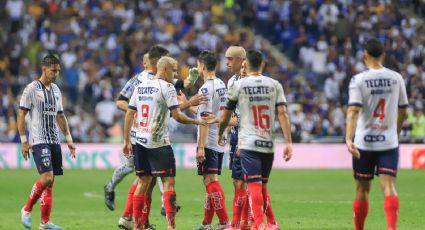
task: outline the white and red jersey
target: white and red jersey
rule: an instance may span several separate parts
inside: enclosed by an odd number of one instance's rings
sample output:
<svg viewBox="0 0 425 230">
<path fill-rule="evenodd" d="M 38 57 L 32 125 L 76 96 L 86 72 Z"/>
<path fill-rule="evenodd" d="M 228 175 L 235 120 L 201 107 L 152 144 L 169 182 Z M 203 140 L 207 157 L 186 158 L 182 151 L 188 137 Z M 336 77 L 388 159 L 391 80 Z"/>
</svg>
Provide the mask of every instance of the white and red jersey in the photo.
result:
<svg viewBox="0 0 425 230">
<path fill-rule="evenodd" d="M 198 93 L 203 95 L 207 97 L 207 100 L 205 104 L 199 104 L 197 114 L 198 120 L 205 114 L 211 114 L 217 117 L 219 116 L 221 110 L 223 110 L 225 106 L 227 91 L 225 83 L 219 78 L 213 78 L 205 81 L 205 82 L 200 88 Z M 219 152 L 224 152 L 224 147 L 218 144 L 218 130 L 219 132 L 218 124 L 210 124 L 209 126 L 207 139 L 205 143 L 205 147 L 213 150 Z M 199 142 L 199 126 L 198 128 L 198 144 Z"/>
<path fill-rule="evenodd" d="M 136 119 L 135 117 L 132 131 L 135 131 L 135 139 L 137 143 L 147 148 L 155 148 L 170 145 L 168 130 L 168 121 L 170 118 L 170 111 L 178 107 L 177 94 L 174 85 L 161 79 L 155 79 L 151 80 L 145 80 L 136 87 L 132 96 L 131 97 L 128 108 L 137 111 Z"/>
<path fill-rule="evenodd" d="M 378 151 L 392 149 L 398 146 L 397 124 L 398 108 L 408 106 L 408 100 L 404 80 L 400 74 L 386 68 L 380 69 L 373 69 L 365 71 L 354 76 L 351 80 L 349 87 L 349 105 L 362 107 L 357 123 L 354 141 L 357 148 L 364 150 L 374 150 Z"/>
<path fill-rule="evenodd" d="M 235 109 L 237 103 L 238 106 L 240 119 L 240 127 L 238 145 L 240 149 L 255 151 L 265 153 L 274 153 L 274 142 L 275 136 L 274 125 L 276 109 L 276 106 L 283 105 L 287 105 L 282 86 L 279 82 L 271 78 L 262 75 L 260 76 L 248 76 L 239 80 L 234 83 L 229 92 L 227 108 L 230 109 Z"/>
</svg>

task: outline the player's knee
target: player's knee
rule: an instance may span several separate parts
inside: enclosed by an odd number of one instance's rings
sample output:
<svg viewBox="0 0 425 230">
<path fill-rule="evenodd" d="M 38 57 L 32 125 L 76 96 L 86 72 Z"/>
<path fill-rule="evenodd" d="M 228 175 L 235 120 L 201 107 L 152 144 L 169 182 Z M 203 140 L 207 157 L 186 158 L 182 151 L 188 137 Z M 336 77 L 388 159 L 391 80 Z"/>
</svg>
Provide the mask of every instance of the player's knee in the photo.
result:
<svg viewBox="0 0 425 230">
<path fill-rule="evenodd" d="M 218 180 L 218 179 L 216 174 L 207 174 L 203 176 L 203 181 L 205 185 L 207 185 L 212 182 Z"/>
<path fill-rule="evenodd" d="M 395 184 L 391 183 L 384 183 L 386 184 L 381 184 L 381 189 L 384 195 L 384 196 L 397 195 L 396 188 L 395 189 Z"/>
<path fill-rule="evenodd" d="M 46 174 L 42 174 L 41 183 L 42 181 L 43 186 L 47 187 L 48 186 L 52 186 L 54 178 L 53 174 L 51 173 L 44 173 Z"/>
<path fill-rule="evenodd" d="M 244 189 L 246 187 L 244 181 L 242 180 L 235 179 L 233 182 L 235 189 Z"/>
<path fill-rule="evenodd" d="M 164 191 L 174 191 L 174 185 L 175 183 L 174 178 L 165 178 L 163 181 L 163 187 Z"/>
</svg>

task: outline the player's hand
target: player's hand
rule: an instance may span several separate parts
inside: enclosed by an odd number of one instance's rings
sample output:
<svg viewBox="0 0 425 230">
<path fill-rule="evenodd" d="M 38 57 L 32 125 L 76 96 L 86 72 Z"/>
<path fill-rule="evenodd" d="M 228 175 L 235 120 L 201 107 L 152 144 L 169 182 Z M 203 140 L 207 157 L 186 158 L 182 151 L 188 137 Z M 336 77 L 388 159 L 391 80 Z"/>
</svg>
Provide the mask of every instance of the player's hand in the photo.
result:
<svg viewBox="0 0 425 230">
<path fill-rule="evenodd" d="M 240 150 L 238 147 L 235 152 L 235 156 L 240 157 Z"/>
<path fill-rule="evenodd" d="M 129 158 L 132 154 L 132 147 L 131 143 L 127 142 L 124 142 L 123 151 L 124 156 L 127 158 Z"/>
<path fill-rule="evenodd" d="M 206 120 L 202 119 L 196 119 L 195 122 L 196 126 L 197 125 L 205 126 L 209 124 Z"/>
<path fill-rule="evenodd" d="M 287 144 L 284 149 L 283 154 L 283 158 L 286 162 L 290 160 L 292 157 L 292 144 Z"/>
<path fill-rule="evenodd" d="M 188 103 L 188 101 L 186 96 L 180 89 L 179 92 L 177 96 L 177 100 L 180 105 Z"/>
<path fill-rule="evenodd" d="M 200 147 L 198 147 L 197 150 L 196 156 L 196 160 L 198 163 L 202 163 L 205 159 L 205 152 L 204 148 Z"/>
<path fill-rule="evenodd" d="M 208 99 L 208 97 L 204 95 L 200 94 L 197 94 L 193 96 L 189 99 L 189 102 L 188 102 L 190 106 L 197 106 L 201 104 L 206 104 Z"/>
<path fill-rule="evenodd" d="M 358 159 L 360 159 L 360 153 L 354 144 L 351 140 L 347 141 L 346 142 L 346 143 L 348 150 L 352 156 Z"/>
<path fill-rule="evenodd" d="M 68 145 L 68 147 L 70 151 L 70 157 L 73 159 L 75 159 L 76 148 L 73 142 L 69 142 Z"/>
<path fill-rule="evenodd" d="M 30 159 L 30 154 L 29 154 L 31 147 L 31 146 L 28 142 L 24 142 L 23 144 L 22 142 L 22 154 L 24 159 L 26 160 Z"/>
<path fill-rule="evenodd" d="M 218 117 L 217 117 L 214 115 L 210 113 L 205 114 L 203 117 L 202 115 L 202 119 L 206 121 L 208 125 L 209 124 L 218 123 Z"/>
<path fill-rule="evenodd" d="M 218 144 L 221 146 L 225 146 L 226 142 L 226 135 L 224 133 L 221 135 L 219 135 Z"/>
</svg>

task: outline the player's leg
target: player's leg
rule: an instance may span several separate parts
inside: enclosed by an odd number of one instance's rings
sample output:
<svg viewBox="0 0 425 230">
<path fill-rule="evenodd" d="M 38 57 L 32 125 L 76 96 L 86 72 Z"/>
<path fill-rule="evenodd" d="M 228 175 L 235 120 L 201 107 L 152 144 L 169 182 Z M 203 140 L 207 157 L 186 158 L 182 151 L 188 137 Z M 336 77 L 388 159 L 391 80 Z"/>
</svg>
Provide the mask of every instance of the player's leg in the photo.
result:
<svg viewBox="0 0 425 230">
<path fill-rule="evenodd" d="M 122 229 L 133 229 L 133 198 L 135 190 L 136 190 L 138 179 L 136 179 L 131 185 L 128 191 L 128 196 L 126 202 L 126 203 L 123 214 L 120 218 L 118 222 L 118 227 Z"/>
<path fill-rule="evenodd" d="M 162 181 L 164 185 L 164 205 L 166 213 L 166 216 L 168 224 L 168 229 L 175 229 L 175 225 L 176 207 L 176 193 L 174 189 L 174 184 L 175 182 L 174 177 L 161 177 Z"/>
<path fill-rule="evenodd" d="M 236 149 L 236 147 L 232 147 L 231 150 L 231 154 L 230 154 L 232 159 L 230 160 L 231 164 L 232 175 L 234 188 L 233 210 L 233 214 L 231 224 L 232 227 L 237 228 L 240 226 L 242 210 L 244 204 L 246 199 L 247 199 L 246 194 L 246 184 L 243 179 L 243 175 L 240 161 L 240 157 L 233 153 Z"/>
<path fill-rule="evenodd" d="M 38 200 L 47 186 L 53 181 L 53 169 L 50 163 L 51 161 L 51 156 L 50 151 L 47 146 L 47 145 L 41 144 L 32 146 L 32 152 L 34 161 L 37 169 L 40 175 L 40 179 L 36 181 L 32 188 L 32 189 L 25 205 L 21 210 L 21 221 L 23 225 L 27 228 L 31 228 L 32 225 L 31 220 L 31 215 L 32 209 L 34 205 Z"/>
<path fill-rule="evenodd" d="M 133 216 L 135 223 L 134 229 L 141 229 L 145 228 L 148 217 L 147 213 L 148 201 L 147 195 L 152 178 L 152 174 L 149 159 L 148 149 L 142 146 L 143 145 L 136 144 L 133 149 L 134 161 L 135 170 L 138 177 L 138 181 L 133 197 Z"/>
<path fill-rule="evenodd" d="M 106 206 L 111 210 L 115 210 L 115 194 L 114 190 L 115 188 L 125 177 L 126 176 L 134 171 L 134 160 L 132 155 L 130 158 L 126 159 L 126 162 L 115 169 L 112 176 L 110 181 L 104 186 L 105 202 Z"/>
<path fill-rule="evenodd" d="M 59 144 L 52 144 L 54 145 L 49 145 L 51 150 L 51 162 L 53 169 L 53 177 L 51 183 L 49 183 L 43 192 L 40 198 L 41 218 L 41 223 L 39 229 L 63 229 L 59 226 L 54 224 L 50 221 L 50 214 L 52 209 L 53 199 L 53 194 L 54 176 L 58 176 L 63 175 L 62 162 L 62 154 L 61 149 Z"/>
<path fill-rule="evenodd" d="M 379 179 L 381 188 L 384 195 L 384 209 L 386 214 L 387 224 L 387 230 L 395 230 L 396 228 L 398 216 L 399 206 L 399 201 L 395 183 L 396 183 L 396 176 L 398 164 L 398 158 L 399 153 L 398 148 L 392 150 L 384 151 L 380 152 L 378 156 L 377 163 L 377 174 L 379 175 Z"/>
<path fill-rule="evenodd" d="M 221 169 L 218 164 L 223 161 L 222 160 L 223 155 L 217 152 L 207 148 L 205 148 L 205 160 L 197 165 L 198 169 L 198 175 L 202 175 L 204 184 L 206 188 L 206 197 L 204 205 L 204 218 L 201 225 L 194 229 L 212 229 L 211 224 L 215 211 L 219 218 L 220 225 L 228 225 L 228 218 L 227 211 L 225 205 L 224 193 L 218 180 L 218 174 Z"/>
<path fill-rule="evenodd" d="M 355 230 L 363 230 L 365 225 L 365 221 L 368 213 L 368 203 L 369 195 L 371 187 L 371 180 L 373 179 L 376 162 L 375 154 L 373 152 L 361 150 L 359 149 L 361 155 L 360 159 L 354 158 L 353 156 L 353 172 L 356 183 L 356 191 L 352 209 L 353 209 L 353 213 Z"/>
<path fill-rule="evenodd" d="M 251 205 L 251 209 L 253 213 L 254 221 L 254 225 L 253 223 L 252 229 L 258 229 L 263 224 L 264 220 L 264 203 L 262 191 L 262 161 L 260 153 L 245 150 L 241 149 L 241 163 L 244 175 L 246 179 L 247 184 L 250 196 Z"/>
<path fill-rule="evenodd" d="M 276 230 L 280 229 L 280 228 L 275 219 L 274 213 L 272 209 L 270 198 L 270 196 L 268 192 L 268 188 L 267 186 L 269 181 L 269 177 L 271 172 L 272 167 L 274 158 L 274 154 L 262 154 L 262 191 L 264 206 L 264 212 L 266 215 L 268 224 L 267 229 L 272 230 Z"/>
</svg>

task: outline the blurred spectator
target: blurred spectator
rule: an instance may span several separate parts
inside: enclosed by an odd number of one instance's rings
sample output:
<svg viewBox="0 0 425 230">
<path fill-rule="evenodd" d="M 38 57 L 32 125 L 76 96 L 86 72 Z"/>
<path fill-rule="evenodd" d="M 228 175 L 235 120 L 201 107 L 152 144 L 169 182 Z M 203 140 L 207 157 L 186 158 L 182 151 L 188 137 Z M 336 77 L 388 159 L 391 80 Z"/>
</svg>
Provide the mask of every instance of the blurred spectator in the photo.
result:
<svg viewBox="0 0 425 230">
<path fill-rule="evenodd" d="M 416 141 L 422 142 L 425 138 L 425 116 L 422 108 L 415 108 L 413 113 L 411 112 L 408 113 L 408 116 L 407 120 L 409 124 L 411 127 L 411 137 Z"/>
</svg>

